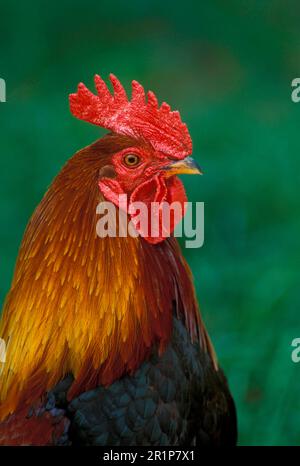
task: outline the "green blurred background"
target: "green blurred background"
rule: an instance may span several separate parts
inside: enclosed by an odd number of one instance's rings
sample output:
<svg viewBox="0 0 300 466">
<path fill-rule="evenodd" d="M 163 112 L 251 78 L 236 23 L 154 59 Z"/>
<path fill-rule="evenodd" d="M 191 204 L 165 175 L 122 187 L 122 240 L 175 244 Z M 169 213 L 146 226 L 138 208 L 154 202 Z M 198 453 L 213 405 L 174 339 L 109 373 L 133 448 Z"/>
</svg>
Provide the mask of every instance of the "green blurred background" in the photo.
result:
<svg viewBox="0 0 300 466">
<path fill-rule="evenodd" d="M 68 157 L 103 134 L 102 130 L 74 119 L 69 113 L 67 97 L 81 80 L 92 88 L 92 76 L 97 72 L 106 78 L 109 72 L 115 73 L 129 91 L 131 79 L 135 79 L 156 92 L 159 98 L 180 109 L 183 118 L 188 124 L 194 143 L 194 155 L 204 168 L 206 176 L 185 178 L 189 200 L 205 202 L 205 243 L 204 248 L 184 251 L 193 270 L 203 314 L 236 400 L 239 418 L 239 444 L 244 445 L 300 445 L 300 366 L 291 362 L 291 340 L 300 336 L 299 252 L 300 202 L 299 120 L 300 106 L 291 101 L 291 80 L 300 75 L 300 4 L 296 1 L 237 0 L 196 2 L 162 1 L 96 1 L 22 2 L 1 0 L 0 53 L 0 77 L 7 81 L 7 103 L 0 104 L 0 295 L 1 304 L 8 291 L 19 244 L 28 219 L 51 181 Z"/>
</svg>

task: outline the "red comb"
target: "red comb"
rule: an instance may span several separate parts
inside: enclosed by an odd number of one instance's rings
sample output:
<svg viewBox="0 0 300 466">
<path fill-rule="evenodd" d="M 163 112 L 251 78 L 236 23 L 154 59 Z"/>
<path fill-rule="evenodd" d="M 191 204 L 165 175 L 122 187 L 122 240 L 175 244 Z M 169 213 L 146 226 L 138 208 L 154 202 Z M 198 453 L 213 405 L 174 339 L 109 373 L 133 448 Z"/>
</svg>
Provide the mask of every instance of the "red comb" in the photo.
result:
<svg viewBox="0 0 300 466">
<path fill-rule="evenodd" d="M 159 108 L 155 94 L 150 90 L 147 94 L 147 102 L 144 89 L 137 81 L 132 81 L 132 97 L 129 101 L 122 85 L 114 75 L 110 73 L 109 77 L 114 91 L 112 95 L 105 83 L 99 75 L 95 75 L 95 84 L 98 95 L 93 95 L 82 82 L 78 85 L 78 93 L 70 95 L 70 108 L 73 115 L 78 118 L 110 130 L 117 133 L 143 139 L 151 143 L 155 150 L 166 153 L 172 157 L 180 159 L 192 153 L 192 142 L 186 125 L 182 122 L 178 111 L 171 111 L 170 106 L 164 102 Z"/>
</svg>

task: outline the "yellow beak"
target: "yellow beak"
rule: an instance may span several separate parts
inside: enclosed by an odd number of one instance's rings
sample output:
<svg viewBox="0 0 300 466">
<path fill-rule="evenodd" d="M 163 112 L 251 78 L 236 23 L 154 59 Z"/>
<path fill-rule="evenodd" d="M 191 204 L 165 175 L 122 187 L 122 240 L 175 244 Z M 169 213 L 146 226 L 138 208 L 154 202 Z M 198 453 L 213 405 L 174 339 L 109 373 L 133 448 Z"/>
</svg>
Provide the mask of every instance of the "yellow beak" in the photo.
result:
<svg viewBox="0 0 300 466">
<path fill-rule="evenodd" d="M 203 174 L 202 170 L 196 161 L 191 157 L 186 157 L 185 159 L 178 161 L 172 163 L 166 167 L 166 178 L 170 177 L 174 175 L 185 174 L 196 174 L 201 175 Z"/>
</svg>

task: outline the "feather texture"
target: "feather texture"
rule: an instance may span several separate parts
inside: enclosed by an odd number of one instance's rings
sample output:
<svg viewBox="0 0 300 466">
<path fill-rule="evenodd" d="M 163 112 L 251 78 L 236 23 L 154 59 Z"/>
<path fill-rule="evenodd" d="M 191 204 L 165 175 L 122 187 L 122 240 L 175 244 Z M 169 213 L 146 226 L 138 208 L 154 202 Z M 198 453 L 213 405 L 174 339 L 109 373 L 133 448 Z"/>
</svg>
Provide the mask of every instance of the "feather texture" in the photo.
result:
<svg viewBox="0 0 300 466">
<path fill-rule="evenodd" d="M 29 406 L 60 381 L 67 373 L 72 373 L 75 379 L 68 393 L 70 399 L 99 385 L 107 386 L 124 374 L 133 374 L 142 362 L 149 357 L 153 347 L 157 347 L 160 355 L 165 349 L 172 333 L 172 309 L 175 301 L 179 316 L 183 317 L 192 340 L 199 340 L 204 351 L 209 353 L 216 367 L 215 356 L 199 314 L 190 272 L 181 254 L 175 239 L 171 238 L 158 245 L 152 246 L 139 237 L 99 238 L 96 234 L 96 206 L 103 198 L 97 186 L 99 170 L 106 165 L 114 152 L 139 142 L 124 136 L 110 135 L 78 153 L 68 162 L 52 184 L 30 221 L 23 240 L 10 292 L 6 300 L 0 331 L 0 335 L 7 343 L 7 359 L 1 374 L 0 397 L 0 419 L 4 419 L 21 407 Z"/>
</svg>

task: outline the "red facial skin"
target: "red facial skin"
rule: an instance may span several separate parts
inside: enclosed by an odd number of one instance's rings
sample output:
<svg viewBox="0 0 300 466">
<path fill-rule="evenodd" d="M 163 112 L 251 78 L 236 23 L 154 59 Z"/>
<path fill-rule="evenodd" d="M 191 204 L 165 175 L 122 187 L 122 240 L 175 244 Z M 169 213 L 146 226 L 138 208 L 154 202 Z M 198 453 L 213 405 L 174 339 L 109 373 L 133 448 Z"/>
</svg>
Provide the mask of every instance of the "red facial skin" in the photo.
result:
<svg viewBox="0 0 300 466">
<path fill-rule="evenodd" d="M 105 198 L 126 211 L 129 215 L 136 229 L 144 239 L 151 243 L 155 244 L 160 242 L 170 235 L 185 213 L 185 203 L 187 200 L 184 188 L 182 182 L 175 176 L 168 177 L 168 167 L 174 160 L 161 153 L 150 148 L 130 147 L 117 153 L 112 156 L 112 164 L 116 174 L 116 178 L 102 178 L 99 182 L 99 187 Z M 174 202 L 179 202 L 181 207 L 181 213 L 172 214 L 170 220 L 170 225 L 166 225 L 162 219 L 161 207 L 156 214 L 159 216 L 158 225 L 158 230 L 155 236 L 150 235 L 151 222 L 150 209 L 153 202 L 159 203 L 166 202 L 171 205 Z M 141 225 L 134 219 L 137 213 L 133 207 L 132 202 L 142 202 L 146 204 L 148 208 L 148 228 L 145 232 Z M 137 156 L 140 161 L 134 166 L 128 166 L 125 161 L 125 157 L 131 154 Z M 127 206 L 119 206 L 119 195 L 126 194 L 128 200 Z"/>
</svg>

